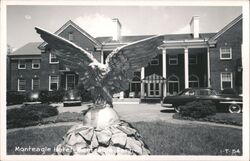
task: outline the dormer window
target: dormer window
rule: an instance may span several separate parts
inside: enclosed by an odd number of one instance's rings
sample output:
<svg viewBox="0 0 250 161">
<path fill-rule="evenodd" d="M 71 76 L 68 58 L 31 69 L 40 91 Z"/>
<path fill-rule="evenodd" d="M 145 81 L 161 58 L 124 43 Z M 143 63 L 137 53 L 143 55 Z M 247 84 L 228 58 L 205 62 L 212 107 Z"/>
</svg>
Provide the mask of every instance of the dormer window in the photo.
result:
<svg viewBox="0 0 250 161">
<path fill-rule="evenodd" d="M 74 32 L 69 32 L 69 33 L 68 37 L 69 41 L 73 41 L 74 40 L 73 33 Z"/>
</svg>

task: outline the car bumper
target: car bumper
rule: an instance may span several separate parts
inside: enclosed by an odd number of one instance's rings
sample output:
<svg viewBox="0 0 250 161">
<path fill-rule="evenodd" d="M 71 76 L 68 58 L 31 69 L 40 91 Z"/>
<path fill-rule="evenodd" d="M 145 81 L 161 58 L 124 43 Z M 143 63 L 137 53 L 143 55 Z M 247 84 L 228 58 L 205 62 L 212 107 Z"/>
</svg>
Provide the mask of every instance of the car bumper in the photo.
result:
<svg viewBox="0 0 250 161">
<path fill-rule="evenodd" d="M 81 103 L 81 101 L 63 101 L 64 104 L 76 104 Z"/>
<path fill-rule="evenodd" d="M 161 106 L 164 107 L 172 107 L 174 105 L 167 103 L 165 103 L 161 102 Z"/>
</svg>

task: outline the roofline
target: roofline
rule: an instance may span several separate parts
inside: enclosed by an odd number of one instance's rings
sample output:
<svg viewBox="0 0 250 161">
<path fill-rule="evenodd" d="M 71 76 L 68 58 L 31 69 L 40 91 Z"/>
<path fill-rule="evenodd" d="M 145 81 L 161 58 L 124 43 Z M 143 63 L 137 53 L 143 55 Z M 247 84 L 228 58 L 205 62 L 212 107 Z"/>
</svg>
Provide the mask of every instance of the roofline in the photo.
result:
<svg viewBox="0 0 250 161">
<path fill-rule="evenodd" d="M 81 33 L 84 35 L 90 40 L 95 43 L 96 46 L 100 45 L 102 44 L 93 37 L 85 31 L 71 20 L 69 20 L 69 21 L 65 23 L 62 27 L 57 30 L 54 34 L 58 35 L 64 31 L 67 27 L 71 25 L 72 26 L 76 29 Z M 48 43 L 44 42 L 38 46 L 39 49 L 43 48 L 46 44 L 47 46 L 47 44 Z"/>
<path fill-rule="evenodd" d="M 217 33 L 217 34 L 210 38 L 209 43 L 211 41 L 212 42 L 219 38 L 219 37 L 233 26 L 238 22 L 241 20 L 242 20 L 242 14 L 240 15 L 232 21 L 227 25 L 224 27 L 218 32 Z"/>
</svg>

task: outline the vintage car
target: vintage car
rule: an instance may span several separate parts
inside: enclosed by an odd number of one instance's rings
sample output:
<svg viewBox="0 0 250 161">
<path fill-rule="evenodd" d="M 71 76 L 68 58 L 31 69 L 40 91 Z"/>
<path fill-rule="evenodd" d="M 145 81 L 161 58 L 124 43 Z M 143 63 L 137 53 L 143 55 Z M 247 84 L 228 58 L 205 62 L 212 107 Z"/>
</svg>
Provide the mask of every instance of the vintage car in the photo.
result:
<svg viewBox="0 0 250 161">
<path fill-rule="evenodd" d="M 40 104 L 41 102 L 40 101 L 40 97 L 39 99 L 40 92 L 38 91 L 32 91 L 28 93 L 27 93 L 25 97 L 25 99 L 23 103 L 24 105 L 35 104 Z"/>
<path fill-rule="evenodd" d="M 74 89 L 70 90 L 69 90 L 65 92 L 65 94 L 63 98 L 63 103 L 64 107 L 68 106 L 69 105 L 76 105 L 80 106 L 82 101 L 82 99 L 79 91 L 77 90 L 72 90 Z"/>
<path fill-rule="evenodd" d="M 185 89 L 177 94 L 178 95 L 170 96 L 166 96 L 162 101 L 162 105 L 163 107 L 167 107 L 171 106 L 174 107 L 176 112 L 179 112 L 179 107 L 180 105 L 184 105 L 189 102 L 203 100 L 210 100 L 214 102 L 218 111 L 225 110 L 229 111 L 231 113 L 238 113 L 242 112 L 242 97 L 233 93 L 231 94 L 223 94 L 223 91 L 221 94 L 217 94 L 217 92 L 211 88 L 187 88 L 189 89 Z"/>
</svg>

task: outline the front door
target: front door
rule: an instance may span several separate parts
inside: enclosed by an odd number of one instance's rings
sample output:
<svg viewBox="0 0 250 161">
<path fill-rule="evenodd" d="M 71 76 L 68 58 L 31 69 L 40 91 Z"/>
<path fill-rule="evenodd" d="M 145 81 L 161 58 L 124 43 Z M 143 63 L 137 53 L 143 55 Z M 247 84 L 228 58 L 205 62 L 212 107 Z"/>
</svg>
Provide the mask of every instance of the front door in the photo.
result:
<svg viewBox="0 0 250 161">
<path fill-rule="evenodd" d="M 66 77 L 66 90 L 74 89 L 75 87 L 75 74 L 67 74 Z"/>
<path fill-rule="evenodd" d="M 160 97 L 161 95 L 161 83 L 151 82 L 152 83 L 148 83 L 148 90 L 149 88 L 148 93 L 149 97 Z"/>
</svg>

